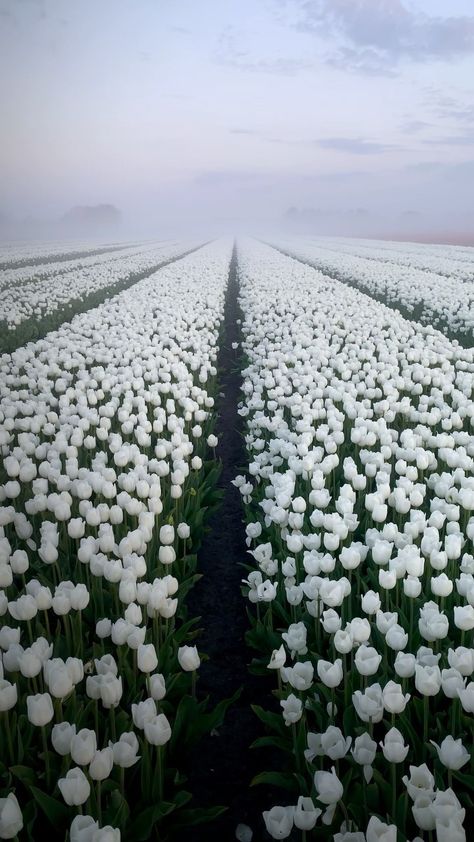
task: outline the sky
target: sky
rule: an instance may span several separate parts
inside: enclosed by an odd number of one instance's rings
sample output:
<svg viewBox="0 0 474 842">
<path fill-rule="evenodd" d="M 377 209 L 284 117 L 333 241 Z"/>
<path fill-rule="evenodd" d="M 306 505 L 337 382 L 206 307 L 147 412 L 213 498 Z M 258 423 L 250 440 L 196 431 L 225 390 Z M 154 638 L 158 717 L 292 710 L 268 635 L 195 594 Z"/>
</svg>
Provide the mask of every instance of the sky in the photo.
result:
<svg viewBox="0 0 474 842">
<path fill-rule="evenodd" d="M 0 0 L 0 104 L 3 128 L 0 138 L 0 212 L 15 217 L 58 218 L 73 205 L 116 204 L 131 227 L 182 226 L 195 220 L 232 226 L 283 222 L 290 207 L 296 208 L 291 224 L 309 224 L 329 233 L 425 230 L 474 231 L 474 2 L 465 0 L 286 0 Z"/>
</svg>

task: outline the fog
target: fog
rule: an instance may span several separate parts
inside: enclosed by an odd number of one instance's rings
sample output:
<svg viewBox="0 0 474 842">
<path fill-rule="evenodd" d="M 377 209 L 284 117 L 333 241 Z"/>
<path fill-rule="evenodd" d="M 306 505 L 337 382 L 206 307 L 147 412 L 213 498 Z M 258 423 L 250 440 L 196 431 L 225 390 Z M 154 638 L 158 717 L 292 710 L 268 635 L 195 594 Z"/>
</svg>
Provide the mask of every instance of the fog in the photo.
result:
<svg viewBox="0 0 474 842">
<path fill-rule="evenodd" d="M 57 0 L 0 0 L 0 102 L 3 125 L 0 162 L 0 235 L 2 239 L 84 237 L 115 240 L 245 231 L 258 233 L 277 228 L 293 232 L 474 242 L 474 9 L 468 0 L 384 0 L 200 0 L 82 0 L 79 4 Z"/>
</svg>

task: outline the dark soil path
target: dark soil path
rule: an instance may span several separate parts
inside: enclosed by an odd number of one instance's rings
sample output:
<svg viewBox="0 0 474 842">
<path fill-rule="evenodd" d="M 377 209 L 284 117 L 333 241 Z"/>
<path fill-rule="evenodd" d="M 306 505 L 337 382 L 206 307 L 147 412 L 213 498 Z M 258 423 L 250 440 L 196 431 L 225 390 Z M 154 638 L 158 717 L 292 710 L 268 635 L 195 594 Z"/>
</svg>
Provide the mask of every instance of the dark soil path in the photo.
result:
<svg viewBox="0 0 474 842">
<path fill-rule="evenodd" d="M 189 595 L 188 603 L 190 616 L 201 616 L 203 633 L 198 642 L 200 651 L 205 652 L 210 658 L 199 669 L 198 697 L 209 695 L 214 704 L 232 695 L 240 687 L 244 688 L 240 698 L 229 710 L 218 734 L 204 739 L 189 759 L 187 788 L 192 791 L 196 802 L 202 806 L 215 804 L 228 805 L 228 810 L 220 819 L 208 825 L 193 828 L 182 838 L 196 842 L 225 842 L 235 839 L 235 828 L 240 822 L 249 825 L 254 831 L 253 842 L 260 840 L 262 824 L 261 811 L 267 807 L 268 795 L 262 787 L 249 788 L 250 780 L 266 767 L 264 751 L 248 749 L 253 740 L 262 735 L 262 726 L 250 708 L 251 704 L 268 702 L 268 688 L 265 679 L 249 674 L 247 667 L 253 657 L 245 642 L 245 633 L 249 628 L 245 601 L 241 593 L 241 581 L 246 575 L 240 564 L 248 559 L 240 494 L 230 481 L 239 473 L 245 472 L 245 445 L 243 435 L 243 422 L 237 411 L 240 396 L 240 348 L 233 349 L 231 344 L 240 341 L 238 297 L 237 257 L 235 247 L 230 268 L 225 311 L 224 330 L 218 360 L 221 394 L 216 433 L 219 438 L 217 453 L 223 467 L 219 483 L 224 495 L 221 506 L 208 522 L 208 529 L 198 555 L 198 570 L 204 575 Z"/>
</svg>

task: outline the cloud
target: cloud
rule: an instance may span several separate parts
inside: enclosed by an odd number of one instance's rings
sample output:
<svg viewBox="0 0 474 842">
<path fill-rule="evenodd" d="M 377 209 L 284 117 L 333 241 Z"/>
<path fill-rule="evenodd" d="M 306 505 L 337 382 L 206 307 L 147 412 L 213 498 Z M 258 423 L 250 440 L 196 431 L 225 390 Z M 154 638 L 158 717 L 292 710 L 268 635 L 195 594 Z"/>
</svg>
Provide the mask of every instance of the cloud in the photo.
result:
<svg viewBox="0 0 474 842">
<path fill-rule="evenodd" d="M 392 145 L 370 141 L 361 138 L 353 138 L 333 137 L 316 140 L 315 142 L 320 148 L 359 155 L 366 155 L 379 154 L 394 148 Z"/>
<path fill-rule="evenodd" d="M 414 11 L 405 0 L 294 0 L 292 7 L 297 14 L 296 26 L 301 31 L 313 33 L 326 39 L 331 35 L 338 43 L 334 52 L 328 54 L 327 62 L 349 69 L 370 74 L 393 74 L 401 61 L 423 62 L 435 60 L 451 60 L 472 54 L 474 50 L 474 16 L 432 16 Z"/>
<path fill-rule="evenodd" d="M 432 127 L 431 123 L 421 120 L 415 119 L 411 119 L 413 120 L 408 120 L 402 124 L 400 128 L 403 133 L 408 134 L 415 134 L 424 130 Z"/>
<path fill-rule="evenodd" d="M 217 47 L 214 53 L 214 61 L 218 64 L 253 73 L 264 73 L 292 77 L 305 70 L 311 70 L 314 66 L 314 62 L 306 59 L 280 56 L 268 57 L 255 56 L 247 49 L 242 46 L 243 36 L 234 26 L 227 26 L 219 37 Z"/>
</svg>

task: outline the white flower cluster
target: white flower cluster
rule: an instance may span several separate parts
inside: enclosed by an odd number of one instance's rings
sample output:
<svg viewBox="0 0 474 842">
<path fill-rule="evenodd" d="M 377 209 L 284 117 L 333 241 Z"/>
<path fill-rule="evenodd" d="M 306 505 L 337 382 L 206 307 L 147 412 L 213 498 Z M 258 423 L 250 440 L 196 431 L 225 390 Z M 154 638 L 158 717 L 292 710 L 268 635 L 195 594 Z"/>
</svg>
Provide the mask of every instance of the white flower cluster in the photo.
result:
<svg viewBox="0 0 474 842">
<path fill-rule="evenodd" d="M 159 271 L 95 309 L 82 314 L 41 340 L 0 359 L 0 445 L 4 464 L 0 492 L 0 713 L 16 710 L 42 731 L 45 777 L 37 782 L 50 794 L 57 784 L 67 806 L 83 805 L 89 797 L 92 783 L 109 778 L 114 766 L 126 770 L 141 760 L 148 764 L 142 779 L 155 787 L 148 744 L 158 750 L 158 790 L 148 793 L 152 804 L 163 798 L 161 748 L 171 737 L 173 724 L 159 708 L 180 671 L 194 675 L 200 662 L 196 647 L 173 643 L 173 623 L 179 604 L 181 583 L 189 574 L 185 543 L 200 536 L 190 534 L 205 477 L 203 464 L 212 430 L 218 334 L 223 311 L 232 244 L 219 241 Z M 95 795 L 98 815 L 74 818 L 70 839 L 120 839 L 120 831 L 99 832 L 100 793 Z M 0 802 L 0 837 L 5 822 L 18 829 L 21 816 L 13 793 Z M 48 759 L 51 747 L 64 758 L 60 780 L 51 780 Z M 16 761 L 6 724 L 0 735 L 10 764 Z M 115 734 L 117 710 L 121 733 Z M 81 727 L 76 729 L 75 714 L 80 715 Z"/>
<path fill-rule="evenodd" d="M 370 295 L 381 298 L 388 304 L 404 309 L 416 319 L 445 331 L 451 335 L 472 343 L 474 334 L 474 278 L 472 269 L 466 278 L 455 273 L 447 274 L 446 260 L 443 274 L 385 260 L 382 245 L 370 258 L 358 255 L 357 240 L 349 253 L 321 246 L 317 241 L 293 238 L 289 240 L 280 240 L 275 244 L 286 252 L 307 262 L 322 272 L 334 277 L 343 282 L 357 287 Z"/>
<path fill-rule="evenodd" d="M 0 311 L 0 326 L 3 321 L 9 330 L 15 330 L 22 322 L 32 318 L 39 320 L 58 310 L 64 310 L 66 315 L 75 300 L 80 300 L 99 290 L 114 286 L 190 250 L 195 244 L 173 243 L 168 245 L 159 244 L 152 248 L 132 249 L 131 254 L 114 253 L 70 262 L 71 266 L 63 267 L 59 271 L 57 263 L 52 263 L 47 267 L 35 268 L 31 281 L 26 278 L 32 275 L 31 268 L 6 270 L 0 273 L 0 288 L 3 283 Z"/>
<path fill-rule="evenodd" d="M 48 259 L 67 260 L 74 256 L 110 251 L 116 248 L 129 245 L 128 243 L 113 243 L 92 242 L 88 240 L 83 241 L 77 240 L 46 241 L 31 241 L 19 243 L 8 243 L 0 245 L 0 266 L 12 268 L 16 265 L 26 266 L 41 262 L 48 262 Z"/>
<path fill-rule="evenodd" d="M 451 343 L 440 333 L 407 320 L 357 290 L 330 279 L 264 245 L 250 242 L 240 245 L 238 257 L 244 352 L 249 363 L 242 373 L 244 400 L 239 412 L 246 420 L 248 471 L 236 479 L 247 511 L 247 541 L 255 566 L 247 578 L 249 600 L 257 606 L 259 642 L 265 628 L 274 648 L 267 665 L 277 673 L 283 722 L 293 730 L 293 770 L 306 777 L 307 787 L 295 807 L 276 807 L 263 816 L 272 838 L 287 839 L 293 828 L 312 829 L 319 818 L 327 825 L 344 820 L 344 828 L 334 839 L 397 840 L 397 824 L 410 840 L 419 830 L 436 831 L 438 840 L 466 840 L 463 802 L 467 786 L 452 776 L 472 762 L 474 694 L 474 470 L 473 416 L 474 352 Z M 380 814 L 369 824 L 364 792 L 369 783 L 374 789 L 372 811 Z M 399 797 L 406 798 L 403 829 L 397 806 Z M 361 806 L 360 823 L 354 828 L 352 818 Z M 349 790 L 341 784 L 351 766 Z M 380 821 L 390 814 L 391 826 Z"/>
<path fill-rule="evenodd" d="M 81 254 L 81 256 L 63 260 L 53 259 L 37 265 L 23 265 L 16 267 L 8 267 L 0 270 L 0 290 L 9 287 L 15 287 L 26 283 L 30 283 L 47 278 L 49 279 L 73 270 L 89 269 L 103 264 L 146 253 L 148 251 L 159 249 L 168 244 L 157 242 L 149 245 L 137 245 L 104 252 L 88 254 Z"/>
<path fill-rule="evenodd" d="M 428 271 L 449 278 L 454 278 L 464 281 L 474 281 L 474 248 L 459 246 L 432 244 L 426 244 L 360 239 L 341 238 L 337 237 L 323 238 L 314 238 L 314 244 L 326 249 L 370 259 Z"/>
</svg>

